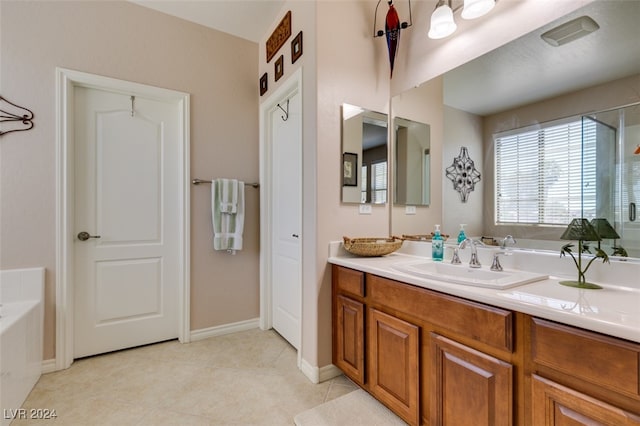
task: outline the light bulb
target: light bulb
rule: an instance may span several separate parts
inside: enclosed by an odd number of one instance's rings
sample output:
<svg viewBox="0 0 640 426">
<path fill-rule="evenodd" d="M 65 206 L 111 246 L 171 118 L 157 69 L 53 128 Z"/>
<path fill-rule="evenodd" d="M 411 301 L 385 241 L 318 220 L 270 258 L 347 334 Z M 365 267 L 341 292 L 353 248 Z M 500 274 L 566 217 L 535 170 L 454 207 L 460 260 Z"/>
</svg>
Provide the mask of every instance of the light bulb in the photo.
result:
<svg viewBox="0 0 640 426">
<path fill-rule="evenodd" d="M 431 24 L 428 37 L 432 39 L 439 39 L 444 38 L 452 34 L 457 28 L 453 18 L 453 12 L 450 6 L 443 4 L 436 8 L 431 17 Z"/>
</svg>

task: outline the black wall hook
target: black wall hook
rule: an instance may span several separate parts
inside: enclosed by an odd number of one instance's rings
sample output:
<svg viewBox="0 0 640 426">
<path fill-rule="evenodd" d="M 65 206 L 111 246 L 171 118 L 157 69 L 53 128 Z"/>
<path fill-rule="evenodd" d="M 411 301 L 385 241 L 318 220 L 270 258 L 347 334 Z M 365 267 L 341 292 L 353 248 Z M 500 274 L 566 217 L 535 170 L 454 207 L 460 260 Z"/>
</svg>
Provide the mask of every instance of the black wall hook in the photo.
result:
<svg viewBox="0 0 640 426">
<path fill-rule="evenodd" d="M 15 104 L 0 96 L 0 123 L 5 122 L 20 122 L 29 127 L 21 128 L 17 128 L 9 130 L 4 131 L 0 129 L 0 136 L 8 133 L 20 131 L 24 131 L 29 130 L 34 127 L 33 119 L 34 115 L 32 111 L 24 107 Z M 5 110 L 4 102 L 14 107 L 27 112 L 27 114 L 18 115 L 20 113 L 15 113 Z"/>
<path fill-rule="evenodd" d="M 289 117 L 289 99 L 287 99 L 286 104 L 286 111 L 278 102 L 277 107 L 279 108 L 283 111 L 285 115 L 281 117 L 283 121 L 287 121 Z"/>
</svg>

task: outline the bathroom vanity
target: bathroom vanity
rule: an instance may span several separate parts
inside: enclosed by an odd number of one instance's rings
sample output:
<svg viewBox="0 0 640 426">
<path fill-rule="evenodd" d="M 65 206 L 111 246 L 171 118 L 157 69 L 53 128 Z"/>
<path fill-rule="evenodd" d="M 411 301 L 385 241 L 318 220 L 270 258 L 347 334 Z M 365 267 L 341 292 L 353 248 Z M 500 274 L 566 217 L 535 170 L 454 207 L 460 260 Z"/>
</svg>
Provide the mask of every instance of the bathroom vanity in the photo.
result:
<svg viewBox="0 0 640 426">
<path fill-rule="evenodd" d="M 393 265 L 418 258 L 407 254 L 393 254 L 378 258 L 357 258 L 334 247 L 330 259 L 332 273 L 333 363 L 355 382 L 411 425 L 550 425 L 583 424 L 640 425 L 640 308 L 638 294 L 627 286 L 606 288 L 598 293 L 581 294 L 582 290 L 560 286 L 555 274 L 537 282 L 506 289 L 485 288 L 422 278 L 400 272 Z M 554 257 L 540 260 L 550 270 L 562 272 L 563 263 Z M 617 323 L 609 315 L 619 315 Z M 508 259 L 511 266 L 519 261 Z M 598 302 L 600 295 L 606 302 Z"/>
</svg>

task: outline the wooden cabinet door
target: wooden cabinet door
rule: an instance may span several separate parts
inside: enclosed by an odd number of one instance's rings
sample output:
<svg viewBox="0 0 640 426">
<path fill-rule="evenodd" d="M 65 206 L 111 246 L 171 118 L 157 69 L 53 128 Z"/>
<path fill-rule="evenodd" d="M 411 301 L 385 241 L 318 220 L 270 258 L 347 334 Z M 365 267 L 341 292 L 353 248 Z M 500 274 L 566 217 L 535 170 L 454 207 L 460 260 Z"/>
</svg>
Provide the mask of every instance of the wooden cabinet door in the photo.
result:
<svg viewBox="0 0 640 426">
<path fill-rule="evenodd" d="M 411 425 L 417 425 L 419 417 L 419 327 L 373 308 L 369 308 L 368 335 L 369 379 L 371 392 L 381 401 L 407 422 Z"/>
<path fill-rule="evenodd" d="M 532 397 L 532 424 L 538 426 L 566 426 L 587 425 L 591 426 L 602 425 L 613 426 L 640 425 L 640 414 L 633 414 L 542 377 L 533 374 Z"/>
<path fill-rule="evenodd" d="M 432 364 L 431 381 L 429 385 L 431 406 L 430 426 L 491 426 L 512 425 L 513 421 L 512 404 L 513 404 L 512 365 L 493 357 L 431 332 Z"/>
<path fill-rule="evenodd" d="M 350 378 L 360 385 L 364 385 L 365 381 L 364 348 L 364 304 L 338 294 L 336 298 L 336 304 L 334 330 L 334 364 L 339 368 Z"/>
</svg>

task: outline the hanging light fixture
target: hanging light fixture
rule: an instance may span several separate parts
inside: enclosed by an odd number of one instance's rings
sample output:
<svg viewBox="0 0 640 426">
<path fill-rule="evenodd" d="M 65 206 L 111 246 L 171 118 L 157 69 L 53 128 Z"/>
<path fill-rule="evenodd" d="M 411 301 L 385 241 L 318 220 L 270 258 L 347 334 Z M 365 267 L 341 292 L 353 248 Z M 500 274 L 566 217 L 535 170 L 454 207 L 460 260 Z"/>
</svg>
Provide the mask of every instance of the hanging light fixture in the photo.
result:
<svg viewBox="0 0 640 426">
<path fill-rule="evenodd" d="M 457 11 L 462 8 L 461 18 L 466 19 L 474 19 L 485 15 L 494 8 L 496 0 L 464 0 L 463 6 L 459 6 L 455 9 L 452 8 L 452 0 L 439 0 L 434 11 L 431 16 L 431 24 L 428 37 L 432 39 L 441 39 L 447 37 L 455 32 L 457 28 L 453 15 Z"/>
<path fill-rule="evenodd" d="M 428 34 L 429 38 L 436 39 L 442 39 L 452 34 L 458 28 L 453 17 L 453 11 L 451 7 L 451 0 L 446 1 L 444 0 L 439 0 L 433 13 L 432 12 L 430 29 Z"/>
</svg>

